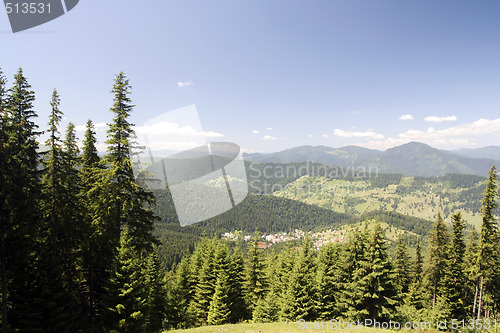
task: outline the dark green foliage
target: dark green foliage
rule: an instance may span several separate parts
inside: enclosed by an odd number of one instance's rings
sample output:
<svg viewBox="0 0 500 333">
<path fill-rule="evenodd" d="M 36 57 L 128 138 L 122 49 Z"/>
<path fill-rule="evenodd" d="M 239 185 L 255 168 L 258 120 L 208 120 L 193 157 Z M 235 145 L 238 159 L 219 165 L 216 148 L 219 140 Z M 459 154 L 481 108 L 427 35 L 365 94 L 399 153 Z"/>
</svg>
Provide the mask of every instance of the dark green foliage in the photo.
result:
<svg viewBox="0 0 500 333">
<path fill-rule="evenodd" d="M 258 248 L 258 242 L 259 240 L 257 232 L 249 248 L 249 259 L 247 260 L 245 273 L 244 290 L 246 302 L 250 313 L 252 313 L 257 305 L 258 302 L 263 299 L 267 286 L 267 280 L 265 274 L 265 268 L 263 254 L 263 250 Z"/>
<path fill-rule="evenodd" d="M 398 297 L 403 298 L 406 293 L 408 293 L 412 277 L 410 257 L 403 238 L 403 235 L 400 234 L 398 237 L 396 253 L 394 260 L 394 281 Z"/>
<path fill-rule="evenodd" d="M 482 214 L 481 239 L 479 247 L 480 252 L 479 259 L 479 296 L 477 312 L 479 318 L 483 310 L 489 307 L 491 311 L 496 309 L 496 305 L 500 300 L 500 273 L 498 268 L 500 263 L 499 248 L 499 238 L 498 221 L 495 216 L 495 210 L 498 206 L 496 201 L 499 195 L 498 190 L 498 176 L 495 165 L 490 170 L 483 198 L 482 209 Z"/>
<path fill-rule="evenodd" d="M 106 286 L 106 294 L 104 297 L 104 324 L 110 332 L 128 332 L 132 333 L 144 331 L 147 321 L 147 289 L 145 277 L 143 274 L 145 270 L 143 253 L 132 245 L 131 238 L 126 231 L 121 238 L 121 243 L 118 253 L 116 267 L 112 273 L 109 281 Z"/>
<path fill-rule="evenodd" d="M 341 249 L 339 245 L 331 243 L 320 250 L 318 261 L 318 300 L 317 309 L 318 317 L 325 320 L 336 318 L 341 314 L 338 310 L 337 304 L 337 299 L 340 295 L 341 288 L 340 283 L 340 275 L 339 273 L 342 267 Z"/>
<path fill-rule="evenodd" d="M 393 314 L 395 303 L 394 297 L 395 293 L 392 280 L 392 266 L 389 260 L 385 247 L 385 241 L 379 225 L 377 224 L 373 233 L 369 235 L 369 241 L 364 258 L 360 261 L 359 266 L 354 272 L 353 279 L 353 290 L 355 297 L 353 304 L 348 313 L 351 318 L 363 320 L 365 319 L 386 320 L 390 318 Z"/>
<path fill-rule="evenodd" d="M 444 301 L 446 309 L 443 314 L 447 314 L 449 320 L 454 319 L 462 320 L 466 318 L 465 295 L 466 288 L 463 287 L 466 285 L 466 280 L 464 262 L 465 251 L 466 247 L 463 234 L 465 227 L 465 222 L 462 218 L 460 211 L 452 216 L 452 223 L 453 231 L 450 250 L 450 259 L 443 278 L 443 283 L 441 287 L 440 294 Z"/>
<path fill-rule="evenodd" d="M 175 270 L 176 271 L 170 273 L 169 278 L 169 284 L 167 287 L 167 300 L 166 326 L 169 328 L 185 328 L 191 325 L 191 321 L 189 315 L 189 305 L 192 300 L 192 285 L 194 284 L 193 277 L 194 273 L 191 272 L 190 262 L 194 257 L 189 257 L 185 256 L 182 260 Z"/>
<path fill-rule="evenodd" d="M 316 273 L 316 259 L 312 251 L 312 241 L 306 236 L 302 243 L 300 251 L 296 257 L 292 270 L 288 272 L 282 272 L 290 275 L 288 281 L 283 297 L 282 312 L 282 317 L 289 320 L 294 321 L 301 319 L 308 320 L 312 320 L 316 318 L 316 286 L 314 282 Z"/>
<path fill-rule="evenodd" d="M 465 290 L 466 294 L 466 302 L 468 313 L 474 316 L 475 312 L 475 305 L 477 301 L 478 292 L 479 284 L 478 285 L 479 277 L 479 266 L 478 262 L 479 258 L 479 235 L 475 227 L 473 226 L 471 231 L 469 234 L 466 250 L 464 264 L 465 268 L 466 280 Z"/>
<path fill-rule="evenodd" d="M 110 165 L 108 186 L 112 195 L 110 202 L 111 219 L 110 224 L 113 230 L 115 244 L 119 243 L 121 230 L 126 227 L 131 238 L 132 244 L 150 250 L 152 245 L 156 241 L 152 234 L 155 216 L 150 208 L 155 202 L 153 194 L 144 190 L 143 188 L 136 184 L 130 159 L 132 146 L 131 141 L 133 135 L 132 124 L 128 120 L 133 109 L 129 95 L 131 87 L 125 75 L 122 71 L 116 76 L 115 83 L 111 92 L 114 94 L 114 103 L 110 110 L 114 115 L 113 121 L 109 126 L 108 133 L 106 162 Z"/>
<path fill-rule="evenodd" d="M 428 287 L 432 295 L 432 305 L 435 306 L 439 290 L 442 286 L 444 273 L 448 264 L 449 256 L 449 235 L 443 220 L 441 216 L 439 212 L 437 218 L 430 236 L 430 242 L 428 255 L 427 270 L 426 274 Z"/>
<path fill-rule="evenodd" d="M 36 96 L 20 68 L 14 78 L 14 83 L 5 96 L 5 79 L 1 74 L 0 85 L 0 95 L 2 109 L 1 148 L 1 157 L 2 161 L 0 196 L 0 220 L 2 268 L 2 313 L 3 329 L 20 327 L 21 323 L 28 326 L 30 321 L 29 314 L 24 312 L 22 305 L 25 300 L 31 297 L 26 295 L 29 289 L 29 279 L 27 275 L 33 268 L 34 261 L 33 254 L 41 220 L 40 212 L 38 204 L 40 197 L 40 175 L 37 137 L 40 133 L 34 120 L 37 116 L 32 106 Z"/>
</svg>

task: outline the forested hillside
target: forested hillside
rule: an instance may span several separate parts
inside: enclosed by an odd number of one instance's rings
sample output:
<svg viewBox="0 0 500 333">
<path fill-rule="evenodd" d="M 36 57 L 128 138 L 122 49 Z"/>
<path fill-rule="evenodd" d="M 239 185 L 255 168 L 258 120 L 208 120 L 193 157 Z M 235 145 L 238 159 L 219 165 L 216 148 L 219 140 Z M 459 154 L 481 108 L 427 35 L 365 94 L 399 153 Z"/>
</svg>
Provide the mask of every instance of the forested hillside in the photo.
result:
<svg viewBox="0 0 500 333">
<path fill-rule="evenodd" d="M 393 328 L 404 328 L 406 324 L 420 323 L 419 329 L 433 329 L 439 321 L 443 330 L 490 329 L 496 322 L 500 294 L 498 286 L 500 262 L 499 249 L 500 241 L 495 212 L 498 195 L 498 176 L 494 167 L 490 172 L 482 203 L 483 222 L 479 234 L 474 227 L 468 237 L 464 236 L 465 222 L 459 212 L 452 216 L 449 228 L 439 213 L 430 231 L 429 244 L 425 249 L 417 240 L 415 255 L 411 256 L 401 234 L 398 239 L 394 256 L 388 255 L 386 239 L 378 221 L 366 220 L 362 227 L 353 230 L 346 239 L 328 244 L 315 251 L 311 240 L 306 234 L 300 247 L 290 247 L 278 254 L 266 252 L 258 247 L 260 238 L 256 236 L 247 246 L 246 255 L 237 248 L 231 250 L 226 242 L 213 239 L 203 239 L 191 256 L 186 256 L 170 275 L 173 282 L 168 288 L 168 301 L 173 310 L 167 317 L 167 326 L 174 328 L 207 325 L 215 325 L 247 319 L 257 322 L 271 322 L 281 320 L 298 321 L 335 320 L 373 325 L 374 321 L 394 324 Z"/>
<path fill-rule="evenodd" d="M 161 331 L 166 310 L 164 302 L 164 284 L 155 247 L 158 242 L 153 235 L 154 223 L 158 220 L 151 209 L 155 202 L 154 196 L 136 184 L 130 162 L 132 126 L 128 119 L 133 108 L 130 83 L 123 73 L 117 74 L 112 88 L 113 102 L 110 110 L 113 117 L 107 133 L 107 153 L 102 159 L 97 153 L 93 121 L 88 120 L 82 150 L 78 147 L 74 124 L 69 123 L 62 137 L 59 126 L 63 117 L 58 91 L 54 89 L 52 96 L 45 96 L 50 114 L 45 130 L 48 135 L 42 154 L 37 147 L 42 129 L 34 122 L 38 115 L 34 109 L 35 94 L 20 68 L 11 87 L 7 89 L 7 81 L 0 70 L 0 195 L 1 317 L 3 332 L 156 332 Z"/>
</svg>

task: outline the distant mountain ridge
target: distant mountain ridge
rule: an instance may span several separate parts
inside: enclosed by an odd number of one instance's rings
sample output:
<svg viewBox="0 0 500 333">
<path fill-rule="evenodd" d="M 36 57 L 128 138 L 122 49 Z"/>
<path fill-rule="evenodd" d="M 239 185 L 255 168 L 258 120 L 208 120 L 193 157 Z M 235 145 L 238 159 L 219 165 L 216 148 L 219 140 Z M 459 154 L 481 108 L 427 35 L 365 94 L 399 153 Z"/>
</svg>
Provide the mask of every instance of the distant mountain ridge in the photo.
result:
<svg viewBox="0 0 500 333">
<path fill-rule="evenodd" d="M 323 146 L 304 146 L 296 147 L 282 151 L 268 154 L 255 153 L 243 155 L 245 160 L 254 162 L 289 163 L 312 161 L 332 166 L 351 167 L 357 168 L 362 167 L 377 167 L 380 173 L 397 173 L 409 176 L 440 176 L 452 173 L 486 176 L 491 166 L 495 164 L 500 165 L 500 147 L 493 146 L 475 149 L 464 149 L 456 151 L 446 151 L 434 148 L 426 144 L 417 142 L 412 142 L 382 151 L 355 146 L 346 146 L 338 148 Z"/>
</svg>

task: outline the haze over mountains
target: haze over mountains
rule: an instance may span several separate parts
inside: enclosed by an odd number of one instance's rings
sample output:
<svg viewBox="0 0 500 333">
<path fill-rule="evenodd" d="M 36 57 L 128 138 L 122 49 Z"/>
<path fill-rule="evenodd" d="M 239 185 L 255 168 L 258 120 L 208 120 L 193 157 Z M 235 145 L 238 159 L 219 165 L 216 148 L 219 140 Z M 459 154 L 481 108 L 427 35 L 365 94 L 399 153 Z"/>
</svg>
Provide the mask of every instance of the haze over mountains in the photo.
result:
<svg viewBox="0 0 500 333">
<path fill-rule="evenodd" d="M 452 173 L 486 176 L 492 165 L 500 165 L 500 146 L 492 146 L 474 149 L 463 149 L 455 151 L 446 151 L 434 148 L 426 144 L 417 142 L 412 142 L 382 151 L 355 146 L 348 146 L 337 148 L 322 146 L 301 146 L 278 152 L 266 154 L 260 153 L 244 154 L 244 159 L 248 161 L 260 162 L 283 163 L 301 162 L 312 161 L 332 166 L 339 166 L 347 168 L 362 168 L 377 167 L 380 173 L 397 173 L 408 176 L 440 176 Z"/>
</svg>

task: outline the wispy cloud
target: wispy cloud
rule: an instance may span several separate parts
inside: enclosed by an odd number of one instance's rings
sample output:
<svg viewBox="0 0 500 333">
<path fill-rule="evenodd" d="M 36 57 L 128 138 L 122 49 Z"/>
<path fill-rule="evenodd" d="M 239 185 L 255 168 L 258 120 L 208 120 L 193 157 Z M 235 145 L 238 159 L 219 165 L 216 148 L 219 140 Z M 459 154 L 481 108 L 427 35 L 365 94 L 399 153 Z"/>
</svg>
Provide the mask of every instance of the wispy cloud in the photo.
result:
<svg viewBox="0 0 500 333">
<path fill-rule="evenodd" d="M 415 118 L 410 114 L 406 114 L 404 115 L 400 115 L 402 116 L 398 117 L 398 120 L 412 120 Z"/>
<path fill-rule="evenodd" d="M 272 128 L 270 127 L 267 128 L 268 131 L 272 131 Z"/>
<path fill-rule="evenodd" d="M 481 118 L 473 122 L 459 125 L 437 130 L 431 127 L 426 130 L 409 130 L 401 133 L 396 137 L 390 137 L 383 140 L 375 140 L 367 142 L 365 146 L 373 148 L 382 149 L 388 148 L 413 141 L 423 142 L 436 147 L 459 147 L 474 146 L 476 139 L 486 135 L 490 137 L 500 137 L 500 118 L 492 120 Z"/>
<path fill-rule="evenodd" d="M 190 79 L 184 82 L 177 82 L 177 86 L 181 88 L 184 87 L 189 87 L 194 85 L 194 82 Z"/>
<path fill-rule="evenodd" d="M 314 135 L 310 134 L 307 136 L 310 138 L 314 138 Z"/>
<path fill-rule="evenodd" d="M 258 134 L 261 132 L 258 130 L 252 130 L 251 132 L 254 134 Z"/>
<path fill-rule="evenodd" d="M 262 140 L 271 141 L 277 140 L 276 139 L 276 137 L 269 135 L 267 135 L 263 137 Z"/>
<path fill-rule="evenodd" d="M 446 116 L 442 117 L 434 116 L 429 116 L 425 118 L 424 117 L 424 121 L 431 122 L 438 122 L 453 121 L 457 121 L 457 117 L 454 115 L 450 116 Z"/>
<path fill-rule="evenodd" d="M 362 132 L 358 131 L 346 131 L 339 129 L 334 129 L 333 135 L 345 138 L 366 138 L 379 139 L 383 139 L 384 137 L 383 135 L 370 130 Z"/>
</svg>

